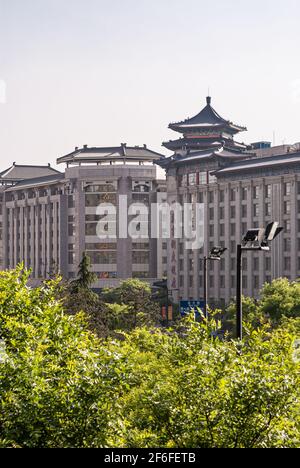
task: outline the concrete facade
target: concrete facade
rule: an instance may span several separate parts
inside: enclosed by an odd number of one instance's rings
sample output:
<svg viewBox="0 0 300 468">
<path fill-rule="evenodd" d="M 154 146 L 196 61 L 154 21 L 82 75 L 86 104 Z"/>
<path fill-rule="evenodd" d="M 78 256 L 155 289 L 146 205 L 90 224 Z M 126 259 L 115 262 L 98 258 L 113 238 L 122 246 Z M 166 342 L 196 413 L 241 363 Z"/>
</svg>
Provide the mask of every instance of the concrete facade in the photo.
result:
<svg viewBox="0 0 300 468">
<path fill-rule="evenodd" d="M 116 229 L 118 235 L 120 230 L 119 216 L 124 207 L 119 206 L 121 196 L 125 197 L 129 208 L 132 202 L 143 203 L 149 207 L 156 201 L 157 193 L 166 199 L 166 180 L 157 180 L 157 168 L 152 161 L 162 156 L 151 154 L 150 150 L 135 147 L 132 154 L 128 148 L 128 159 L 120 159 L 115 155 L 111 160 L 103 159 L 103 155 L 93 150 L 93 161 L 80 160 L 68 161 L 66 171 L 62 174 L 57 172 L 53 175 L 15 182 L 11 179 L 9 186 L 3 183 L 1 193 L 1 212 L 0 221 L 2 228 L 0 245 L 1 269 L 11 269 L 21 262 L 28 268 L 32 269 L 32 284 L 35 284 L 59 271 L 67 279 L 75 278 L 84 251 L 91 257 L 91 268 L 96 274 L 98 279 L 94 288 L 112 287 L 118 285 L 121 280 L 129 278 L 138 278 L 151 282 L 167 275 L 166 249 L 161 240 L 120 238 L 113 240 L 100 240 L 97 234 L 97 226 L 101 218 L 97 210 L 100 203 L 109 203 L 117 208 Z M 146 220 L 151 230 L 151 218 L 150 213 Z M 89 152 L 85 146 L 85 155 Z M 128 222 L 135 217 L 130 216 Z M 134 160 L 130 159 L 134 153 Z"/>
</svg>

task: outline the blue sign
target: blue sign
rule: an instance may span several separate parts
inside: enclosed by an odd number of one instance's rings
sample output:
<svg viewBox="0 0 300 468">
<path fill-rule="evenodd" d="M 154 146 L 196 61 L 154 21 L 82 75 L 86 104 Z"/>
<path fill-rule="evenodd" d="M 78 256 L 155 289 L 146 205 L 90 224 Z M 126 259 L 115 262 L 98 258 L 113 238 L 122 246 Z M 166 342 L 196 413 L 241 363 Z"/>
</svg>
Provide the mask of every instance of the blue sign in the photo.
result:
<svg viewBox="0 0 300 468">
<path fill-rule="evenodd" d="M 180 304 L 180 312 L 183 317 L 190 314 L 192 311 L 193 309 L 197 316 L 199 316 L 200 315 L 198 309 L 204 309 L 204 301 L 198 301 L 200 300 L 196 301 L 181 301 Z"/>
</svg>

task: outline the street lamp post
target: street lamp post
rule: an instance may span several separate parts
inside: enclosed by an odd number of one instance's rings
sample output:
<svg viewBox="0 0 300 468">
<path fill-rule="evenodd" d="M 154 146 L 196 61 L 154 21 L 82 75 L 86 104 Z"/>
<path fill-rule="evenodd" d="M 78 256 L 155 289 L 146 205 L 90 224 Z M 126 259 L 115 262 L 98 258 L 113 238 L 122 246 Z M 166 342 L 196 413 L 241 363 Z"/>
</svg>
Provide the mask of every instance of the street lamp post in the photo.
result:
<svg viewBox="0 0 300 468">
<path fill-rule="evenodd" d="M 222 256 L 228 248 L 216 247 L 215 247 L 211 250 L 209 255 L 204 257 L 204 309 L 204 316 L 207 321 L 208 317 L 207 302 L 208 282 L 208 275 L 207 270 L 208 272 L 207 264 L 208 266 L 208 261 L 220 261 Z"/>
<path fill-rule="evenodd" d="M 237 246 L 237 256 L 236 289 L 236 335 L 239 340 L 243 340 L 243 328 L 242 324 L 243 320 L 242 305 L 242 254 L 246 251 L 263 251 L 267 252 L 271 250 L 269 245 L 284 229 L 280 227 L 278 222 L 272 222 L 266 228 L 252 229 L 247 232 L 243 239 L 243 243 L 238 245 Z"/>
</svg>

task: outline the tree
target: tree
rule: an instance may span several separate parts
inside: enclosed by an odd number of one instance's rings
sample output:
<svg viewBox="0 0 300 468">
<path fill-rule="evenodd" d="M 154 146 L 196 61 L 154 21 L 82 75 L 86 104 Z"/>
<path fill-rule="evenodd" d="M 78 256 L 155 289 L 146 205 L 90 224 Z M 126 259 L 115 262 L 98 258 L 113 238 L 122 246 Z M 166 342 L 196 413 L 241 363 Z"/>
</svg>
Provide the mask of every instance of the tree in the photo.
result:
<svg viewBox="0 0 300 468">
<path fill-rule="evenodd" d="M 139 326 L 159 324 L 160 318 L 160 306 L 152 300 L 152 292 L 149 284 L 137 279 L 130 279 L 122 282 L 117 288 L 104 290 L 101 296 L 104 302 L 112 305 L 109 309 L 112 313 L 110 318 L 114 320 L 116 317 L 118 323 L 122 325 L 122 329 L 129 330 L 133 329 Z M 121 306 L 125 306 L 120 309 L 113 306 L 115 304 Z"/>
<path fill-rule="evenodd" d="M 300 447 L 299 407 L 300 399 L 299 362 L 293 359 L 291 351 L 295 339 L 286 329 L 278 329 L 271 334 L 267 328 L 256 331 L 248 327 L 245 340 L 241 350 L 239 343 L 232 341 L 221 341 L 211 337 L 219 326 L 213 320 L 209 326 L 193 322 L 186 326 L 185 335 L 158 331 L 137 330 L 130 335 L 125 343 L 116 343 L 116 350 L 128 364 L 128 369 L 125 375 L 126 380 L 131 389 L 119 402 L 123 407 L 122 427 L 126 427 L 126 431 L 118 431 L 119 437 L 116 441 L 118 446 L 132 447 L 221 448 Z"/>
<path fill-rule="evenodd" d="M 0 392 L 1 396 L 0 427 L 0 446 L 15 447 L 101 447 L 108 444 L 110 416 L 122 386 L 119 377 L 122 366 L 115 356 L 108 353 L 95 336 L 88 331 L 84 315 L 69 316 L 64 314 L 61 303 L 54 298 L 57 284 L 54 280 L 39 288 L 31 289 L 26 286 L 30 274 L 20 267 L 16 271 L 0 272 L 0 334 L 5 344 L 6 358 L 0 361 Z"/>
<path fill-rule="evenodd" d="M 73 281 L 72 280 L 71 286 L 74 292 L 78 292 L 78 290 L 84 289 L 89 291 L 92 285 L 97 279 L 96 274 L 90 271 L 91 261 L 89 256 L 84 251 L 83 256 L 78 268 L 78 272 L 77 279 Z"/>
<path fill-rule="evenodd" d="M 285 278 L 275 280 L 269 284 L 265 284 L 261 292 L 260 308 L 263 314 L 269 316 L 274 322 L 278 322 L 283 316 L 288 317 L 300 317 L 300 282 L 291 282 Z"/>
<path fill-rule="evenodd" d="M 0 359 L 0 447 L 102 447 L 223 448 L 300 447 L 300 394 L 299 319 L 285 318 L 274 330 L 267 325 L 256 329 L 246 324 L 243 343 L 227 338 L 217 339 L 220 323 L 212 319 L 208 322 L 196 322 L 191 318 L 184 320 L 177 329 L 138 328 L 122 335 L 122 339 L 99 339 L 88 330 L 86 317 L 81 313 L 71 316 L 64 313 L 62 302 L 57 298 L 58 280 L 48 282 L 34 290 L 27 286 L 29 275 L 20 266 L 16 271 L 0 272 L 0 336 L 2 340 Z M 121 305 L 112 305 L 114 315 L 123 314 Z"/>
</svg>

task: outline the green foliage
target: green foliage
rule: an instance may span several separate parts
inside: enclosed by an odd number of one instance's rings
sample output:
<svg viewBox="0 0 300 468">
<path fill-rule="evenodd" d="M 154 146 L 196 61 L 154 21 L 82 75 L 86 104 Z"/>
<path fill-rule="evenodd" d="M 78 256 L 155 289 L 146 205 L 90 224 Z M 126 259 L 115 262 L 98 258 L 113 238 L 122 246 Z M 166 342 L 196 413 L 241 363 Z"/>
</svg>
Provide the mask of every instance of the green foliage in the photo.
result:
<svg viewBox="0 0 300 468">
<path fill-rule="evenodd" d="M 77 292 L 81 290 L 81 289 L 88 290 L 90 289 L 92 285 L 96 280 L 97 279 L 95 274 L 94 273 L 90 271 L 91 261 L 89 256 L 84 251 L 83 256 L 78 268 L 78 272 L 77 279 L 72 282 L 71 284 L 73 292 L 79 293 Z"/>
<path fill-rule="evenodd" d="M 282 316 L 289 317 L 300 317 L 300 282 L 290 282 L 286 278 L 282 278 L 273 281 L 271 284 L 265 284 L 261 292 L 260 308 L 263 314 L 270 316 L 271 319 L 277 322 L 281 319 Z"/>
<path fill-rule="evenodd" d="M 7 358 L 0 363 L 0 392 L 1 396 L 0 409 L 0 445 L 27 447 L 84 447 L 105 445 L 106 437 L 110 416 L 110 410 L 118 393 L 119 381 L 113 362 L 112 354 L 101 348 L 95 336 L 88 332 L 84 316 L 79 314 L 72 317 L 64 314 L 60 303 L 55 300 L 56 282 L 51 282 L 41 288 L 31 289 L 27 288 L 28 273 L 17 270 L 0 274 L 0 335 L 5 343 Z"/>
<path fill-rule="evenodd" d="M 299 365 L 290 357 L 293 338 L 286 330 L 279 330 L 270 335 L 267 329 L 256 331 L 249 329 L 242 349 L 235 341 L 224 342 L 211 338 L 218 328 L 214 321 L 209 329 L 205 325 L 191 322 L 187 327 L 183 336 L 176 333 L 167 336 L 161 332 L 150 333 L 146 330 L 138 330 L 128 337 L 127 342 L 116 344 L 118 353 L 125 353 L 130 366 L 126 374 L 128 384 L 132 390 L 124 397 L 123 405 L 125 418 L 119 431 L 118 445 L 129 447 L 180 447 L 223 448 L 289 447 L 300 446 L 299 429 L 296 418 L 299 413 Z"/>
<path fill-rule="evenodd" d="M 27 287 L 28 274 L 21 267 L 14 271 L 0 273 L 0 335 L 5 345 L 5 357 L 0 360 L 0 447 L 167 447 L 174 448 L 215 447 L 219 448 L 300 447 L 300 390 L 299 323 L 297 319 L 287 318 L 275 329 L 271 330 L 267 325 L 256 329 L 249 325 L 245 325 L 245 337 L 242 344 L 233 340 L 215 338 L 221 325 L 214 320 L 198 323 L 189 318 L 176 329 L 167 330 L 146 328 L 138 328 L 116 339 L 100 340 L 88 330 L 87 317 L 82 313 L 74 315 L 65 314 L 61 300 L 57 300 L 58 280 L 51 281 L 36 290 Z M 109 309 L 114 321 L 120 323 L 129 310 L 125 304 L 112 305 Z"/>
<path fill-rule="evenodd" d="M 160 320 L 160 306 L 152 300 L 152 292 L 149 284 L 137 279 L 130 279 L 122 282 L 119 287 L 112 289 L 107 289 L 103 291 L 102 296 L 103 301 L 111 305 L 108 309 L 107 319 L 109 323 L 109 327 L 117 328 L 121 330 L 129 331 L 137 327 L 148 326 L 159 324 Z M 115 307 L 116 304 L 123 307 Z"/>
</svg>

